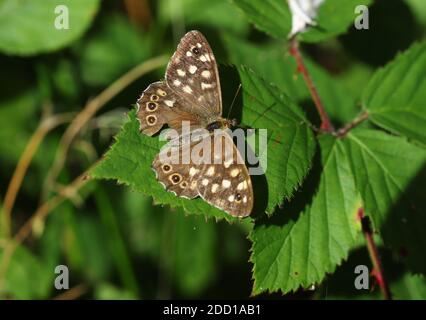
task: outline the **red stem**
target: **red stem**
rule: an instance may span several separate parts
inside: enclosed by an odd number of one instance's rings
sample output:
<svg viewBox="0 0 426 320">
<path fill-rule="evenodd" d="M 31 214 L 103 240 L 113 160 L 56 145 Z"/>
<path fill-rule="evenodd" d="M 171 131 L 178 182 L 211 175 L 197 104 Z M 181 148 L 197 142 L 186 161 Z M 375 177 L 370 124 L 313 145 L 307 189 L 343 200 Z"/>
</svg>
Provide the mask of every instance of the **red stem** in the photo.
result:
<svg viewBox="0 0 426 320">
<path fill-rule="evenodd" d="M 321 124 L 320 129 L 327 132 L 333 132 L 334 130 L 333 125 L 332 125 L 319 96 L 319 95 L 310 75 L 303 61 L 303 58 L 299 50 L 299 45 L 297 39 L 293 38 L 291 41 L 290 53 L 295 59 L 297 64 L 298 70 L 302 75 L 312 97 L 314 103 L 321 119 Z"/>
<path fill-rule="evenodd" d="M 363 207 L 358 209 L 358 216 L 362 224 L 363 233 L 367 243 L 367 247 L 373 266 L 372 276 L 375 278 L 385 300 L 391 300 L 391 294 L 383 270 L 377 247 L 374 240 L 369 217 L 365 216 Z M 317 90 L 307 69 L 303 61 L 303 58 L 299 50 L 299 45 L 297 40 L 294 37 L 291 41 L 290 54 L 295 58 L 299 72 L 303 75 L 304 80 L 309 90 L 317 110 L 321 119 L 321 130 L 327 132 L 335 132 L 335 130 L 322 103 Z M 342 137 L 346 135 L 350 130 L 368 118 L 368 114 L 364 111 L 360 116 L 336 133 L 337 136 Z"/>
<path fill-rule="evenodd" d="M 372 276 L 375 278 L 385 300 L 390 300 L 392 299 L 388 284 L 384 274 L 378 250 L 373 237 L 373 233 L 371 229 L 371 223 L 369 217 L 364 215 L 364 209 L 359 207 L 358 212 L 358 216 L 361 222 L 362 226 L 362 230 L 367 243 L 367 247 L 373 266 Z"/>
<path fill-rule="evenodd" d="M 356 118 L 351 122 L 349 123 L 344 127 L 338 130 L 336 134 L 337 137 L 343 137 L 351 130 L 362 123 L 364 121 L 368 119 L 369 115 L 367 112 L 368 111 L 364 111 Z"/>
</svg>

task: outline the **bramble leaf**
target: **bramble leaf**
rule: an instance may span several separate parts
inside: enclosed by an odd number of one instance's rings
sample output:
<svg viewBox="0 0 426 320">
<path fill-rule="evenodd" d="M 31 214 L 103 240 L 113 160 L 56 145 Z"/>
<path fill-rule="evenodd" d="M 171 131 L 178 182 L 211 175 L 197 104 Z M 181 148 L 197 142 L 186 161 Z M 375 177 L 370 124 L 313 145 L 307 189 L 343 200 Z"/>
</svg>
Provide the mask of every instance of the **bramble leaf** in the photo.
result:
<svg viewBox="0 0 426 320">
<path fill-rule="evenodd" d="M 294 57 L 290 56 L 284 46 L 273 44 L 265 46 L 257 46 L 233 36 L 226 36 L 225 40 L 232 63 L 237 66 L 242 65 L 248 66 L 252 69 L 260 76 L 275 84 L 281 91 L 287 95 L 298 104 L 306 107 L 306 112 L 314 111 L 315 106 L 310 104 L 305 106 L 308 101 L 311 102 L 311 96 L 301 74 L 297 73 L 297 66 Z M 356 106 L 356 100 L 354 95 L 350 93 L 347 89 L 332 77 L 322 68 L 304 55 L 304 61 L 315 84 L 322 101 L 326 107 L 331 120 L 342 124 L 351 120 L 360 112 L 360 108 Z"/>
<path fill-rule="evenodd" d="M 142 34 L 125 18 L 119 15 L 110 15 L 102 18 L 99 29 L 88 37 L 85 38 L 83 44 L 78 48 L 80 55 L 79 64 L 83 81 L 90 86 L 106 86 L 124 73 L 151 56 L 152 39 L 149 34 Z M 127 59 L 122 59 L 124 54 Z"/>
<path fill-rule="evenodd" d="M 268 186 L 268 198 L 266 212 L 271 214 L 277 205 L 281 204 L 283 199 L 291 197 L 295 189 L 300 185 L 311 166 L 311 161 L 315 151 L 315 140 L 310 125 L 302 111 L 285 95 L 279 91 L 277 87 L 271 85 L 251 71 L 243 67 L 239 71 L 242 83 L 244 105 L 246 112 L 243 112 L 242 123 L 254 128 L 267 129 L 268 137 L 266 178 Z"/>
<path fill-rule="evenodd" d="M 360 202 L 350 167 L 347 153 L 341 140 L 326 135 L 320 137 L 321 163 L 322 174 L 319 181 L 306 181 L 301 193 L 305 195 L 302 209 L 292 203 L 288 207 L 284 206 L 282 214 L 276 215 L 269 220 L 256 223 L 249 237 L 253 241 L 251 260 L 254 265 L 253 272 L 254 282 L 253 293 L 280 291 L 284 293 L 296 290 L 300 287 L 306 288 L 321 281 L 327 273 L 333 272 L 338 264 L 348 256 L 349 250 L 355 246 L 357 234 L 360 226 L 357 220 L 357 212 Z M 319 183 L 317 191 L 310 204 L 306 204 L 306 185 L 311 188 L 314 183 Z"/>
<path fill-rule="evenodd" d="M 257 128 L 263 128 L 268 130 L 268 137 L 266 178 L 268 190 L 264 207 L 257 210 L 260 215 L 263 211 L 272 213 L 277 205 L 281 203 L 285 197 L 290 197 L 294 190 L 301 183 L 309 168 L 315 148 L 315 141 L 310 127 L 301 110 L 282 94 L 277 91 L 275 87 L 268 85 L 265 81 L 246 69 L 241 69 L 240 73 L 243 81 L 245 105 L 242 122 Z M 192 200 L 177 197 L 173 194 L 164 190 L 162 186 L 156 181 L 154 173 L 151 169 L 152 161 L 161 148 L 157 137 L 150 138 L 139 133 L 139 124 L 135 116 L 135 111 L 129 113 L 129 120 L 117 137 L 116 142 L 100 163 L 92 170 L 91 175 L 96 178 L 115 179 L 132 187 L 137 190 L 153 197 L 156 203 L 182 207 L 187 213 L 196 214 L 202 214 L 207 216 L 232 220 L 230 216 L 208 204 L 199 198 Z"/>
<path fill-rule="evenodd" d="M 349 134 L 345 142 L 356 184 L 363 201 L 366 213 L 371 216 L 375 226 L 380 230 L 385 244 L 394 248 L 400 253 L 412 270 L 418 272 L 426 272 L 426 261 L 423 256 L 426 251 L 426 235 L 424 231 L 426 220 L 424 201 L 426 150 L 408 143 L 405 138 L 392 136 L 377 130 L 358 129 Z"/>
<path fill-rule="evenodd" d="M 425 113 L 426 107 L 426 80 L 425 76 L 426 64 L 426 43 L 413 44 L 413 46 L 383 68 L 376 72 L 363 93 L 363 105 L 368 111 L 370 115 L 370 119 L 379 126 L 392 132 L 407 136 L 409 138 L 417 141 L 426 146 L 426 117 Z"/>
<path fill-rule="evenodd" d="M 200 198 L 191 200 L 176 196 L 172 193 L 165 190 L 161 184 L 157 182 L 154 171 L 151 169 L 152 161 L 159 152 L 161 145 L 158 137 L 149 137 L 140 133 L 139 128 L 139 124 L 134 109 L 128 115 L 129 119 L 124 125 L 111 149 L 107 152 L 104 158 L 90 173 L 92 177 L 100 179 L 112 179 L 116 180 L 120 183 L 128 185 L 133 189 L 148 195 L 152 196 L 156 204 L 166 204 L 172 207 L 183 207 L 187 213 L 204 215 L 212 217 L 233 219 L 222 211 L 208 204 Z"/>
<path fill-rule="evenodd" d="M 200 25 L 228 31 L 238 34 L 246 34 L 249 28 L 249 24 L 242 13 L 228 0 L 219 0 L 211 1 L 207 6 L 205 0 L 183 0 L 179 1 L 173 0 L 164 0 L 159 2 L 159 20 L 165 23 L 170 23 L 170 21 L 178 21 L 184 18 L 186 26 L 196 26 L 198 29 Z"/>
<path fill-rule="evenodd" d="M 319 8 L 318 16 L 316 20 L 317 26 L 310 28 L 299 36 L 302 41 L 311 42 L 318 42 L 345 32 L 357 16 L 354 11 L 357 6 L 362 5 L 369 5 L 372 0 L 326 0 Z M 265 32 L 274 37 L 286 39 L 291 29 L 292 19 L 287 1 L 277 0 L 233 0 L 236 5 L 241 8 L 251 22 L 260 30 Z"/>
</svg>

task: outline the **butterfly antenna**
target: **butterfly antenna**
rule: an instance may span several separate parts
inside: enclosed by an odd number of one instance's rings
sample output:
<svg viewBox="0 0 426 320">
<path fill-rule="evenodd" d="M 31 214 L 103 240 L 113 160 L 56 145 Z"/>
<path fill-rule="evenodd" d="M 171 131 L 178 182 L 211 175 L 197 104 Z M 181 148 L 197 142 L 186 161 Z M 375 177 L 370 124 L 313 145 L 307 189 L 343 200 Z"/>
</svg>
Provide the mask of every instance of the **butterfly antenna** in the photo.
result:
<svg viewBox="0 0 426 320">
<path fill-rule="evenodd" d="M 235 94 L 230 107 L 226 118 L 228 119 L 229 117 L 235 102 L 238 95 L 240 91 L 242 85 L 240 84 L 242 83 L 240 83 L 237 89 L 236 94 Z"/>
</svg>

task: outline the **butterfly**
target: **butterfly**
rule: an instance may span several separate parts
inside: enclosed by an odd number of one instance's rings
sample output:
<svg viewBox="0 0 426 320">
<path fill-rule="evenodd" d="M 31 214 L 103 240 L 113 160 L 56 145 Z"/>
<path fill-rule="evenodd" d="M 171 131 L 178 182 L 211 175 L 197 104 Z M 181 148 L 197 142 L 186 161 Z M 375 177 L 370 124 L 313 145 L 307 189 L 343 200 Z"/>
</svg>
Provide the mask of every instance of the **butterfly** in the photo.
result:
<svg viewBox="0 0 426 320">
<path fill-rule="evenodd" d="M 166 69 L 165 80 L 153 83 L 146 88 L 137 102 L 138 107 L 137 116 L 140 123 L 140 131 L 144 134 L 151 136 L 158 132 L 165 124 L 179 132 L 182 138 L 182 129 L 183 123 L 187 123 L 192 133 L 200 129 L 206 129 L 207 134 L 201 135 L 199 141 L 184 139 L 176 139 L 176 143 L 170 145 L 166 151 L 178 158 L 178 153 L 186 148 L 195 148 L 209 144 L 221 146 L 218 148 L 210 148 L 209 158 L 211 161 L 207 163 L 197 163 L 193 162 L 185 163 L 177 161 L 169 162 L 162 160 L 160 154 L 155 157 L 152 167 L 156 174 L 156 178 L 166 189 L 178 196 L 190 199 L 200 197 L 210 204 L 228 213 L 233 216 L 242 217 L 248 216 L 252 211 L 254 198 L 250 176 L 247 168 L 240 154 L 227 130 L 234 125 L 234 121 L 222 118 L 222 99 L 218 69 L 214 55 L 205 37 L 198 31 L 190 31 L 184 35 L 170 60 Z"/>
</svg>

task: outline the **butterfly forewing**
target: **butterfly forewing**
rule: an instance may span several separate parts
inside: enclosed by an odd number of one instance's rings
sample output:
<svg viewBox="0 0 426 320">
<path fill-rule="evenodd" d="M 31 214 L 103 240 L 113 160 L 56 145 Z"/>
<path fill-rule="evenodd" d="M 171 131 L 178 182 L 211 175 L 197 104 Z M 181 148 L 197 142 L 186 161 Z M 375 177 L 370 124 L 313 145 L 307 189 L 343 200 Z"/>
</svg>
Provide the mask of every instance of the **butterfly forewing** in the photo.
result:
<svg viewBox="0 0 426 320">
<path fill-rule="evenodd" d="M 220 84 L 217 66 L 214 55 L 205 37 L 199 31 L 189 31 L 181 40 L 177 48 L 168 65 L 166 72 L 166 81 L 169 87 L 171 88 L 192 105 L 198 106 L 193 112 L 200 112 L 206 118 L 217 117 L 221 115 L 222 108 Z"/>
</svg>

